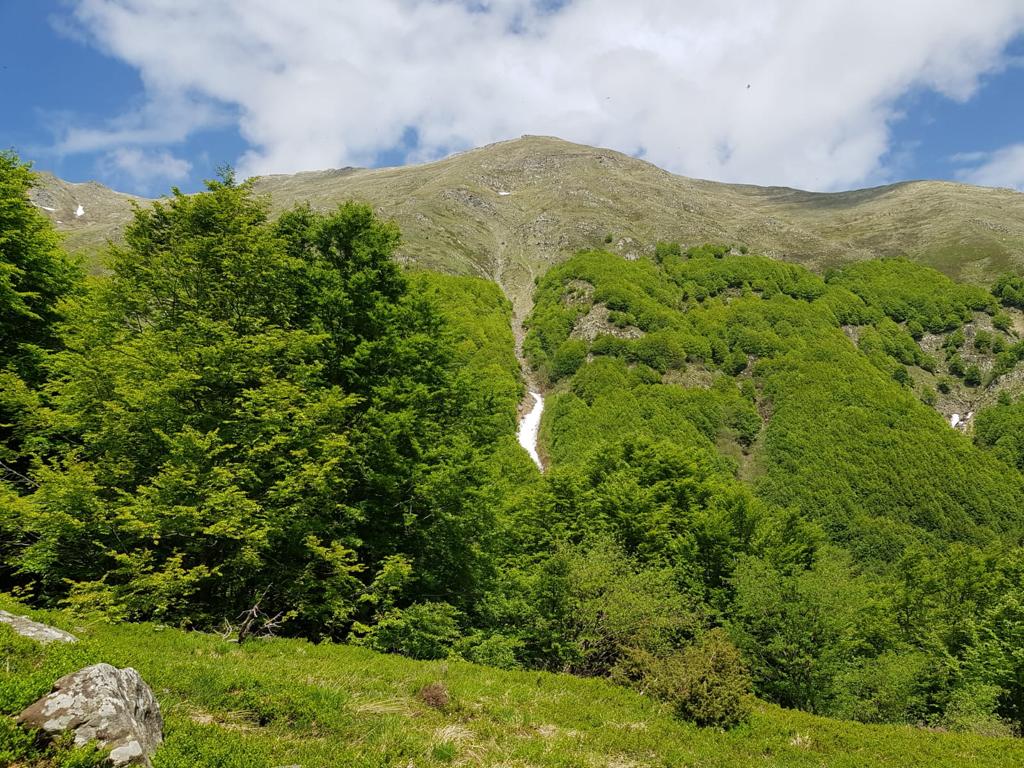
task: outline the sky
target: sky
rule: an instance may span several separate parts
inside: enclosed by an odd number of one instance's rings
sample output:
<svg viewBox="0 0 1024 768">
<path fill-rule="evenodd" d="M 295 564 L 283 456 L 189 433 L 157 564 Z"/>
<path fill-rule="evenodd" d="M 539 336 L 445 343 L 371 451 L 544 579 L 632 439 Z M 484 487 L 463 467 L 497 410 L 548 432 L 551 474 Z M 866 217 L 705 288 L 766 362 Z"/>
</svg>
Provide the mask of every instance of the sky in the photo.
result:
<svg viewBox="0 0 1024 768">
<path fill-rule="evenodd" d="M 377 166 L 421 162 L 524 134 L 541 134 L 624 151 L 677 173 L 716 180 L 834 191 L 926 177 L 1024 189 L 1024 0 L 494 0 L 0 0 L 0 145 L 71 181 L 96 180 L 123 191 L 156 196 L 175 186 L 192 192 L 227 163 L 244 176 L 352 166 Z"/>
</svg>

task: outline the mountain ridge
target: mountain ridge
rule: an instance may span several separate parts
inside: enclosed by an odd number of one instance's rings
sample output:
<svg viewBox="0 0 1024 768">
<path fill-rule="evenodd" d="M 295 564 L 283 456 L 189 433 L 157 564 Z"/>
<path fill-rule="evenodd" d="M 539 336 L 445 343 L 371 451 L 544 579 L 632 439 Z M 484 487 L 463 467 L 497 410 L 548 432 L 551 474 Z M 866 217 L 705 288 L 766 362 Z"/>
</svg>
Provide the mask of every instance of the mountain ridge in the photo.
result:
<svg viewBox="0 0 1024 768">
<path fill-rule="evenodd" d="M 1024 267 L 1024 194 L 1005 189 L 977 187 L 946 181 L 916 180 L 845 192 L 811 192 L 785 187 L 730 184 L 675 175 L 646 161 L 613 150 L 585 146 L 550 137 L 528 136 L 479 147 L 422 165 L 333 169 L 258 177 L 255 190 L 269 196 L 274 213 L 307 201 L 316 209 L 330 208 L 348 198 L 371 203 L 380 214 L 395 219 L 404 233 L 400 259 L 428 268 L 486 277 L 499 283 L 514 303 L 517 317 L 525 317 L 534 280 L 553 264 L 559 263 L 581 249 L 600 245 L 629 258 L 652 251 L 656 240 L 675 240 L 689 246 L 708 241 L 732 243 L 820 271 L 852 261 L 900 254 L 935 267 L 957 280 L 987 284 L 999 273 Z M 58 211 L 46 213 L 66 232 L 70 249 L 96 253 L 131 217 L 131 203 L 145 200 L 95 186 L 73 185 L 43 173 L 34 196 L 37 204 L 48 195 L 88 196 L 84 216 L 72 219 Z"/>
</svg>

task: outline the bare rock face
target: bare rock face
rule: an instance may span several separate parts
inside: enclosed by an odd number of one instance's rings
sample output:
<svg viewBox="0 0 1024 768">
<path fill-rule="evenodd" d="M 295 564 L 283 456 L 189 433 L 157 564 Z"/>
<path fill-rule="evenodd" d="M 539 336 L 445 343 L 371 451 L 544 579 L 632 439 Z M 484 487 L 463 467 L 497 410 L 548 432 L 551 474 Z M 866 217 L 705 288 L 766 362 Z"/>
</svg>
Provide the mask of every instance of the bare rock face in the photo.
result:
<svg viewBox="0 0 1024 768">
<path fill-rule="evenodd" d="M 88 667 L 59 679 L 51 692 L 31 705 L 19 715 L 18 722 L 26 727 L 41 729 L 45 735 L 55 736 L 68 731 L 74 732 L 74 742 L 77 747 L 95 740 L 102 748 L 111 748 L 110 761 L 114 766 L 133 765 L 151 766 L 150 757 L 162 740 L 162 719 L 159 706 L 150 689 L 136 670 L 130 668 L 120 669 L 102 663 Z"/>
<path fill-rule="evenodd" d="M 18 634 L 36 641 L 44 645 L 53 642 L 75 643 L 78 639 L 73 635 L 64 631 L 32 620 L 25 616 L 17 616 L 6 611 L 0 610 L 0 623 L 9 625 Z"/>
</svg>

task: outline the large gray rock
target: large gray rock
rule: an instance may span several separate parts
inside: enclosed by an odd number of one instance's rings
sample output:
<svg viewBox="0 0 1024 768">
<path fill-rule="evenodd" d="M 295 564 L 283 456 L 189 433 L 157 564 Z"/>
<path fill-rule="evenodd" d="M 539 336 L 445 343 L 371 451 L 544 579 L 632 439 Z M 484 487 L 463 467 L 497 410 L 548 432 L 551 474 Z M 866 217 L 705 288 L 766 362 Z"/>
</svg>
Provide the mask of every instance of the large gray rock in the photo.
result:
<svg viewBox="0 0 1024 768">
<path fill-rule="evenodd" d="M 25 616 L 14 615 L 6 611 L 0 610 L 0 623 L 9 625 L 18 634 L 35 640 L 42 644 L 54 642 L 76 643 L 77 639 L 74 635 L 59 629 L 32 620 Z"/>
<path fill-rule="evenodd" d="M 110 760 L 116 766 L 131 764 L 150 766 L 150 757 L 162 740 L 162 719 L 159 706 L 150 689 L 136 670 L 130 668 L 120 669 L 101 663 L 83 669 L 58 680 L 50 693 L 31 705 L 19 715 L 18 722 L 27 727 L 41 729 L 47 736 L 55 736 L 68 731 L 74 732 L 74 742 L 78 747 L 94 740 L 102 747 L 111 749 Z"/>
</svg>

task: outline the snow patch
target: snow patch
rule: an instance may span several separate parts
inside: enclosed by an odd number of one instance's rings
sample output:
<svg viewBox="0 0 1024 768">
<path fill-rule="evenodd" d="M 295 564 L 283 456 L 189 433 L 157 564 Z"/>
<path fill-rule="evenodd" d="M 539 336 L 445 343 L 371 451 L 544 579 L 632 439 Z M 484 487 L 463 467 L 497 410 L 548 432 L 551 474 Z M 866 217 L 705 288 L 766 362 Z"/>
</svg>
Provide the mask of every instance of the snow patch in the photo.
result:
<svg viewBox="0 0 1024 768">
<path fill-rule="evenodd" d="M 78 218 L 82 217 L 85 213 L 84 207 L 79 203 L 75 212 L 75 217 Z"/>
<path fill-rule="evenodd" d="M 961 421 L 960 415 L 956 413 L 953 413 L 950 419 L 950 426 L 955 429 Z"/>
<path fill-rule="evenodd" d="M 534 398 L 534 406 L 528 413 L 524 415 L 520 423 L 517 435 L 519 444 L 527 451 L 531 458 L 542 472 L 543 466 L 537 450 L 538 433 L 544 405 L 543 396 L 539 393 L 530 391 L 530 395 Z"/>
<path fill-rule="evenodd" d="M 497 193 L 500 196 L 507 196 L 511 194 L 511 192 L 502 190 Z"/>
<path fill-rule="evenodd" d="M 55 212 L 57 210 L 56 208 L 44 206 L 40 205 L 39 207 L 43 210 L 51 212 Z"/>
</svg>

